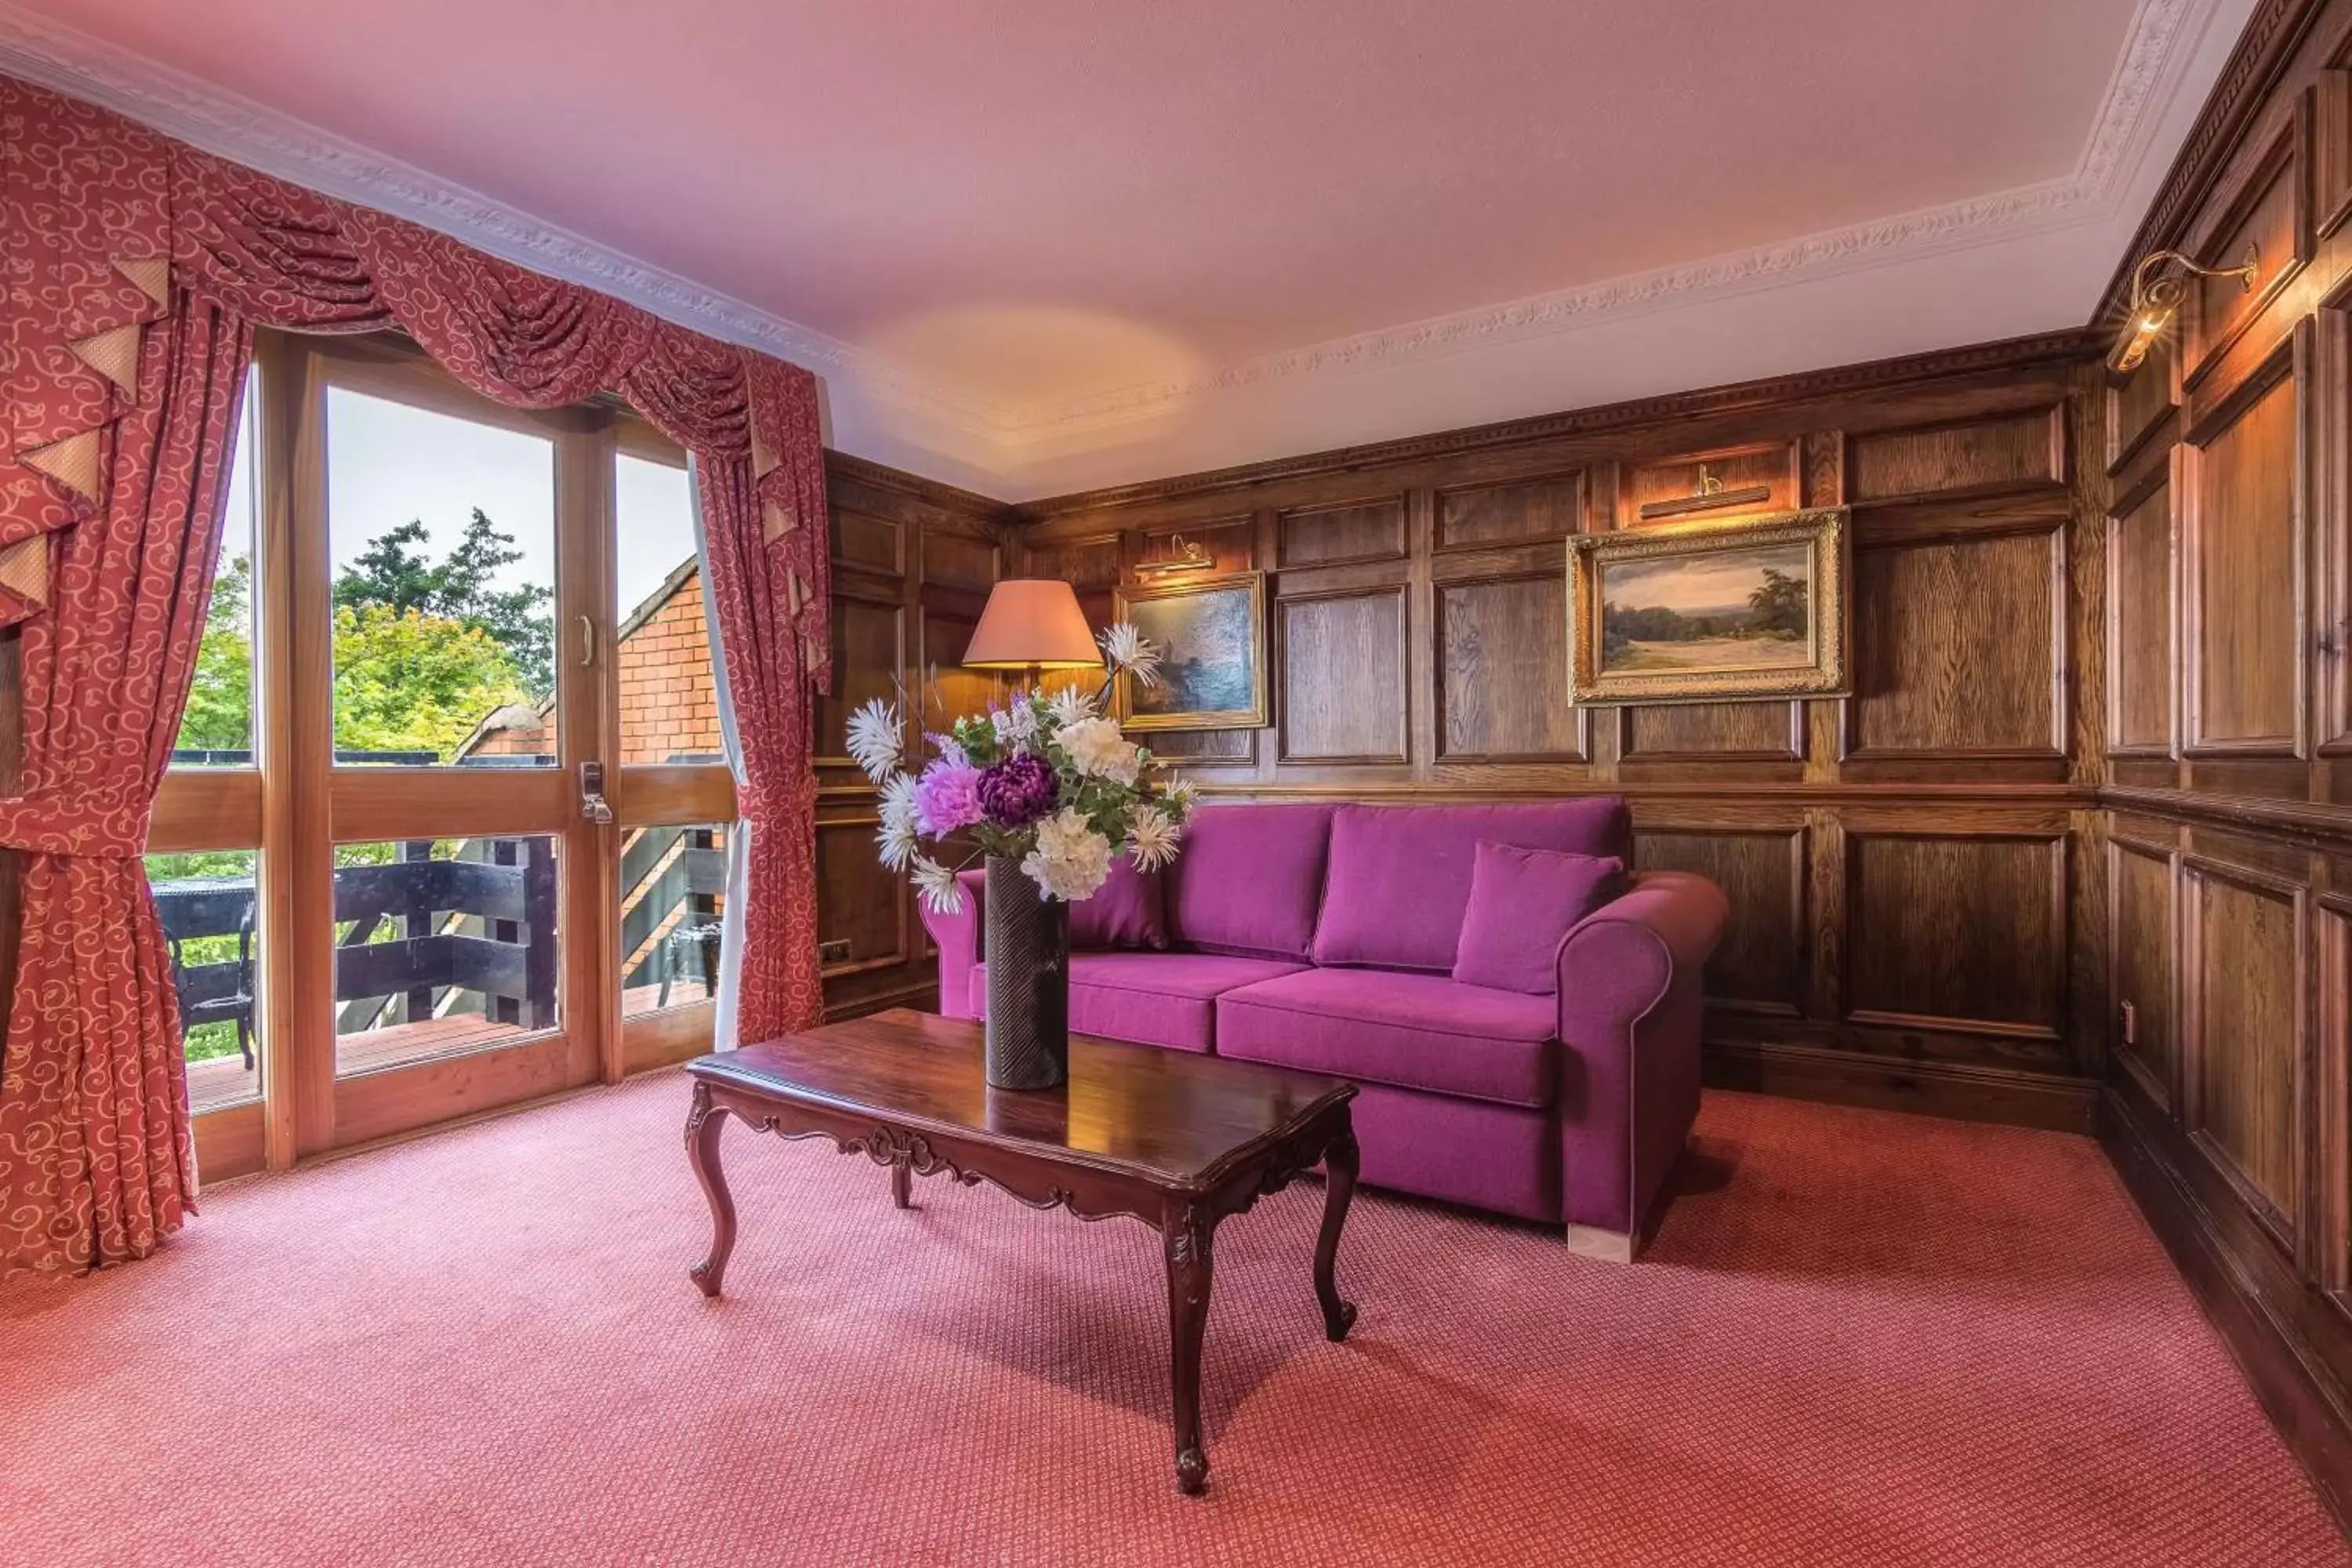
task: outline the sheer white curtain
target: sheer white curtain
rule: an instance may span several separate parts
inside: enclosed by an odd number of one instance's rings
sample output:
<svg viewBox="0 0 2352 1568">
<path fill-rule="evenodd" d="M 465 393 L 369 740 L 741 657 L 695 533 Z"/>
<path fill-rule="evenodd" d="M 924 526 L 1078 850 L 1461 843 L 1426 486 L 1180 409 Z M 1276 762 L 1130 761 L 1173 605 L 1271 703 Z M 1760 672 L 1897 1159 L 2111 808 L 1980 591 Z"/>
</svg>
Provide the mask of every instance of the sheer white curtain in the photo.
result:
<svg viewBox="0 0 2352 1568">
<path fill-rule="evenodd" d="M 738 1047 L 739 999 L 742 955 L 743 910 L 748 895 L 748 872 L 752 824 L 740 816 L 728 835 L 719 970 L 717 989 L 712 1046 L 716 1052 Z M 717 707 L 727 762 L 740 795 L 745 786 L 745 771 L 714 600 L 708 587 L 709 579 L 699 481 L 689 461 L 698 566 L 704 587 L 702 597 Z"/>
</svg>

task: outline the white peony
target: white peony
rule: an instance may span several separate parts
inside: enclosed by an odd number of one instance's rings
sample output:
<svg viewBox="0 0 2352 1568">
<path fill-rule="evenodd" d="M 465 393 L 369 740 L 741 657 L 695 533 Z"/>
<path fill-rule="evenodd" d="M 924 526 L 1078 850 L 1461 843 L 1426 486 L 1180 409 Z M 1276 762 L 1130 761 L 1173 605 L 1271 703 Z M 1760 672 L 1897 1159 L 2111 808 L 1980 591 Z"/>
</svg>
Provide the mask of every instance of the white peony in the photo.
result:
<svg viewBox="0 0 2352 1568">
<path fill-rule="evenodd" d="M 1139 746 L 1125 740 L 1116 721 L 1100 717 L 1087 719 L 1062 728 L 1057 738 L 1082 775 L 1105 778 L 1130 786 L 1137 781 L 1140 763 Z"/>
<path fill-rule="evenodd" d="M 877 697 L 856 708 L 847 722 L 846 747 L 849 755 L 874 783 L 879 784 L 900 764 L 903 744 L 902 723 L 895 708 Z"/>
<path fill-rule="evenodd" d="M 1036 825 L 1036 846 L 1022 861 L 1022 870 L 1039 885 L 1045 896 L 1072 901 L 1087 900 L 1098 890 L 1109 874 L 1110 845 L 1075 807 L 1066 807 Z"/>
<path fill-rule="evenodd" d="M 1145 872 L 1152 871 L 1172 860 L 1177 855 L 1180 828 L 1159 805 L 1147 805 L 1137 811 L 1129 826 L 1129 851 L 1136 869 Z"/>
</svg>

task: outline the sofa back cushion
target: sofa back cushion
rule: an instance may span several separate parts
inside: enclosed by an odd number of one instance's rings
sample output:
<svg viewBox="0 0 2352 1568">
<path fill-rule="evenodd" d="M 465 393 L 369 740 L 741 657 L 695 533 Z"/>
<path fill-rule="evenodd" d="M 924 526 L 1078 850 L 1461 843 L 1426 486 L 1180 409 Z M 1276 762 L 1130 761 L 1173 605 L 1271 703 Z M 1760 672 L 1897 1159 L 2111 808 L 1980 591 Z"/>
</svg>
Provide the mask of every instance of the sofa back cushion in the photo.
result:
<svg viewBox="0 0 2352 1568">
<path fill-rule="evenodd" d="M 1332 810 L 1328 805 L 1234 805 L 1204 806 L 1193 813 L 1183 832 L 1179 856 L 1165 873 L 1169 936 L 1175 945 L 1201 951 L 1304 961 L 1314 936 L 1323 886 Z"/>
<path fill-rule="evenodd" d="M 1632 863 L 1630 820 L 1624 803 L 1616 797 L 1596 796 L 1533 804 L 1409 806 L 1340 805 L 1334 811 L 1325 895 L 1310 952 L 1318 966 L 1369 966 L 1444 973 L 1452 971 L 1469 895 L 1476 845 L 1482 840 L 1519 847 L 1564 851 Z"/>
<path fill-rule="evenodd" d="M 1076 950 L 1159 950 L 1169 946 L 1165 925 L 1162 874 L 1139 872 L 1126 854 L 1114 855 L 1108 877 L 1094 896 L 1069 905 L 1069 944 Z"/>
<path fill-rule="evenodd" d="M 1622 890 L 1624 867 L 1617 858 L 1507 846 L 1482 840 L 1475 847 L 1472 886 L 1452 972 L 1453 979 L 1464 984 L 1542 995 L 1554 994 L 1558 989 L 1557 954 L 1568 931 Z"/>
</svg>

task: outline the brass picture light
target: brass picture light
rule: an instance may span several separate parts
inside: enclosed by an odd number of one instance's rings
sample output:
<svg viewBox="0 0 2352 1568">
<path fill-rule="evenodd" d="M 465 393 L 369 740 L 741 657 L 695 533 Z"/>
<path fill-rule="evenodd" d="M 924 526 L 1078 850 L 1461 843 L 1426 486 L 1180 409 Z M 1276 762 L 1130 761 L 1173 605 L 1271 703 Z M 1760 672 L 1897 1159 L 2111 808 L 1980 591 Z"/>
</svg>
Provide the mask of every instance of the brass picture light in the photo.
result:
<svg viewBox="0 0 2352 1568">
<path fill-rule="evenodd" d="M 2250 243 L 2243 262 L 2234 267 L 2207 268 L 2177 250 L 2158 250 L 2143 258 L 2133 273 L 2128 317 L 2106 361 L 2111 370 L 2119 375 L 2131 374 L 2145 359 L 2151 346 L 2174 317 L 2185 294 L 2183 277 L 2239 277 L 2245 290 L 2252 293 L 2259 272 L 2259 249 Z M 2177 266 L 2179 271 L 2168 274 L 2159 270 L 2168 263 Z"/>
</svg>

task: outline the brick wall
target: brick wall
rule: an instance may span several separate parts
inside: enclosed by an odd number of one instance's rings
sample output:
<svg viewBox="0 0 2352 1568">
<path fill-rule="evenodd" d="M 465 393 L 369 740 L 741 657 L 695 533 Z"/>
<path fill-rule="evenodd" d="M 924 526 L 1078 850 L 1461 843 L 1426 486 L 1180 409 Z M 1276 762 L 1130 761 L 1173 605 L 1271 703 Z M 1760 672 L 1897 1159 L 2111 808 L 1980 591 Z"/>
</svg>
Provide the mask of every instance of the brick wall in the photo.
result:
<svg viewBox="0 0 2352 1568">
<path fill-rule="evenodd" d="M 688 754 L 717 757 L 723 750 L 715 698 L 699 575 L 689 571 L 665 597 L 640 610 L 624 626 L 617 655 L 623 764 L 657 763 Z"/>
</svg>

